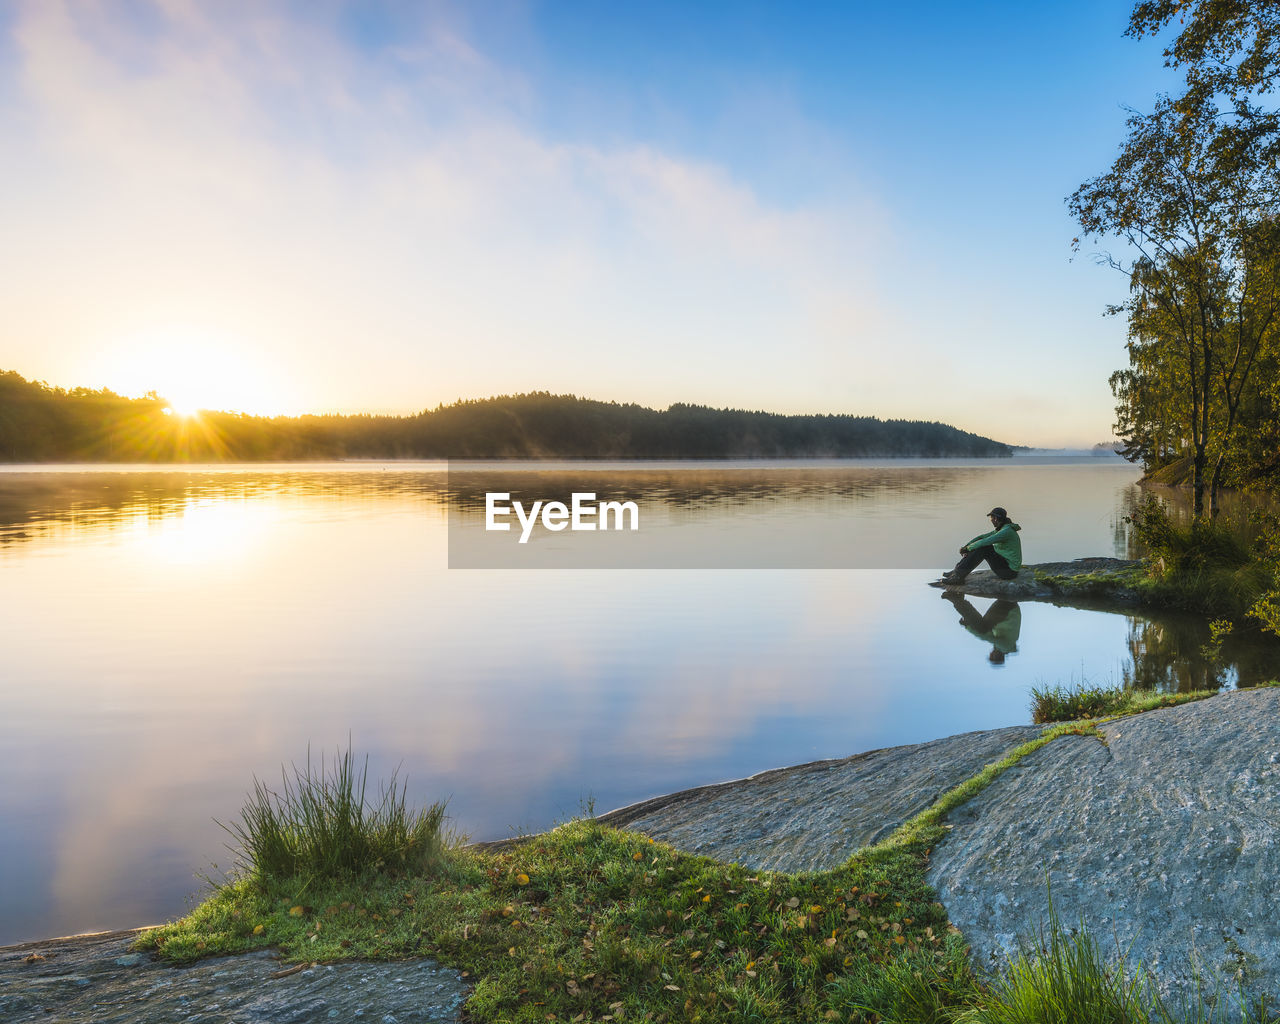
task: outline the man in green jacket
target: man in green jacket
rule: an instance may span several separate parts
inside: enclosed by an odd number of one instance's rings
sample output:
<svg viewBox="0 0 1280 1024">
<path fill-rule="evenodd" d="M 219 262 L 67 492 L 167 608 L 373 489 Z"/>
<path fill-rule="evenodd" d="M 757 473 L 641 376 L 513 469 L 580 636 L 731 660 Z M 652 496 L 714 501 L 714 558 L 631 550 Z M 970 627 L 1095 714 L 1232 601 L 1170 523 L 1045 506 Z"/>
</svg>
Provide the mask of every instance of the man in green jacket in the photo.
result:
<svg viewBox="0 0 1280 1024">
<path fill-rule="evenodd" d="M 993 527 L 992 531 L 974 538 L 960 548 L 961 558 L 953 569 L 942 574 L 942 580 L 950 585 L 963 583 L 969 572 L 981 562 L 986 561 L 997 575 L 1004 579 L 1014 579 L 1022 565 L 1022 555 L 1019 535 L 1020 526 L 1010 520 L 1005 509 L 1001 507 L 994 507 L 988 515 Z"/>
</svg>

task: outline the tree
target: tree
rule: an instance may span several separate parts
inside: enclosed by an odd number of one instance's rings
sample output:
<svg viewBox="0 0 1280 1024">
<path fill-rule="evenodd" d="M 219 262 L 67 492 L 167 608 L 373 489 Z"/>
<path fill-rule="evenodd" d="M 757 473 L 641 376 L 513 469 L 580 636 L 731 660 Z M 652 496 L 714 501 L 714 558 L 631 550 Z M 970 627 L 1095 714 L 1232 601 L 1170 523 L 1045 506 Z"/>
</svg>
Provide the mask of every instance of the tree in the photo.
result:
<svg viewBox="0 0 1280 1024">
<path fill-rule="evenodd" d="M 1166 440 L 1171 430 L 1190 453 L 1195 517 L 1203 515 L 1206 490 L 1215 515 L 1226 457 L 1240 423 L 1242 403 L 1262 351 L 1274 333 L 1276 289 L 1275 179 L 1250 150 L 1241 150 L 1241 136 L 1220 123 L 1217 109 L 1208 103 L 1188 109 L 1163 96 L 1150 114 L 1131 113 L 1125 144 L 1109 171 L 1084 183 L 1067 201 L 1085 236 L 1118 237 L 1129 247 L 1124 259 L 1102 254 L 1101 261 L 1129 275 L 1130 299 L 1108 311 L 1129 316 L 1131 370 L 1112 380 L 1120 402 L 1118 422 L 1131 452 L 1147 457 L 1156 433 Z"/>
<path fill-rule="evenodd" d="M 1177 17 L 1181 31 L 1164 52 L 1166 67 L 1186 68 L 1188 91 L 1185 105 L 1202 104 L 1218 93 L 1230 97 L 1235 104 L 1246 104 L 1237 113 L 1248 113 L 1253 97 L 1272 91 L 1280 74 L 1280 7 L 1271 0 L 1143 0 L 1134 6 L 1126 34 L 1135 38 L 1160 33 Z"/>
</svg>

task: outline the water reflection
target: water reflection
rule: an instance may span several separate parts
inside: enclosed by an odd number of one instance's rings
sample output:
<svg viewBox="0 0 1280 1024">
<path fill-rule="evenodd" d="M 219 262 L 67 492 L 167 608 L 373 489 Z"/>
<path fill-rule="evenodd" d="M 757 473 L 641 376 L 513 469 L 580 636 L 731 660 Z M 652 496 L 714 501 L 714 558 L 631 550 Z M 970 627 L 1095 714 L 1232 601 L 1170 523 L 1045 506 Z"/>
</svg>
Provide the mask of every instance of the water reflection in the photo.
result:
<svg viewBox="0 0 1280 1024">
<path fill-rule="evenodd" d="M 980 613 L 961 593 L 944 589 L 942 597 L 951 602 L 960 616 L 960 625 L 968 632 L 983 643 L 992 645 L 987 659 L 995 667 L 1003 666 L 1008 655 L 1016 653 L 1021 632 L 1022 614 L 1018 603 L 1005 599 L 995 599 L 984 613 Z"/>
<path fill-rule="evenodd" d="M 0 471 L 0 799 L 0 943 L 97 928 L 127 927 L 182 912 L 196 872 L 225 861 L 224 835 L 212 821 L 234 815 L 252 778 L 278 779 L 279 764 L 355 740 L 376 778 L 401 766 L 419 803 L 449 796 L 456 827 L 480 840 L 543 827 L 576 813 L 587 796 L 602 809 L 775 767 L 1028 720 L 1028 690 L 1076 676 L 1163 686 L 1204 685 L 1203 634 L 1170 643 L 1167 621 L 1026 602 L 1005 614 L 974 600 L 978 631 L 956 629 L 928 583 L 952 557 L 955 525 L 1001 503 L 1020 518 L 1028 562 L 1120 552 L 1122 516 L 1137 473 L 1123 465 L 1003 464 L 539 467 L 564 485 L 647 493 L 690 550 L 711 530 L 757 545 L 780 531 L 810 537 L 815 553 L 858 527 L 864 540 L 857 569 L 847 572 L 460 572 L 446 568 L 448 513 L 492 485 L 529 486 L 529 470 L 483 466 L 466 488 L 437 465 L 178 468 L 158 471 Z M 1241 685 L 1276 674 L 1274 657 L 1241 636 L 1223 645 L 1221 682 Z M 1011 634 L 1016 653 L 997 674 L 979 654 Z"/>
<path fill-rule="evenodd" d="M 285 496 L 292 500 L 302 497 L 323 498 L 335 511 L 348 503 L 407 496 L 438 504 L 446 493 L 446 472 L 443 464 L 426 464 L 407 469 L 322 464 L 313 466 L 245 467 L 226 466 L 157 468 L 65 466 L 42 469 L 0 467 L 0 546 L 60 537 L 123 533 L 140 526 L 184 517 L 194 508 L 265 501 Z"/>
<path fill-rule="evenodd" d="M 389 499 L 411 504 L 434 521 L 447 514 L 452 525 L 474 529 L 484 518 L 484 494 L 492 489 L 564 501 L 575 489 L 634 498 L 643 504 L 645 526 L 639 534 L 575 535 L 574 544 L 538 529 L 528 545 L 516 546 L 511 536 L 478 532 L 481 543 L 513 541 L 486 565 L 508 568 L 514 551 L 528 564 L 546 568 L 594 567 L 599 561 L 591 549 L 616 538 L 630 545 L 614 564 L 646 568 L 936 568 L 954 561 L 949 526 L 999 502 L 1020 517 L 1027 561 L 1057 560 L 1113 551 L 1136 473 L 1131 467 L 1084 460 L 902 461 L 851 460 L 833 463 L 657 464 L 455 465 L 414 463 L 142 468 L 61 467 L 58 472 L 0 470 L 0 547 L 49 537 L 118 532 L 178 516 L 203 502 L 259 502 L 316 498 L 333 514 Z"/>
<path fill-rule="evenodd" d="M 1277 677 L 1277 643 L 1256 628 L 1243 627 L 1227 637 L 1217 652 L 1211 648 L 1209 625 L 1203 617 L 1173 613 L 1148 616 L 1128 616 L 1127 644 L 1131 661 L 1123 676 L 1123 684 L 1129 687 L 1173 693 L 1259 685 Z"/>
</svg>

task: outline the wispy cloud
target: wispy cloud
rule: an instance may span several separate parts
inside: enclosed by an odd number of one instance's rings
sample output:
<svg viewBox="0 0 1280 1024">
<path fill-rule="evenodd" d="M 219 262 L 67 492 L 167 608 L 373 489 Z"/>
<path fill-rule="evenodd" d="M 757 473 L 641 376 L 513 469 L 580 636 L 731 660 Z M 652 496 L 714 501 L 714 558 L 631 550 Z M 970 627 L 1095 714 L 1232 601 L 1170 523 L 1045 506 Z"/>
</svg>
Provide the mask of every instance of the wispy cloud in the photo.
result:
<svg viewBox="0 0 1280 1024">
<path fill-rule="evenodd" d="M 128 5 L 40 1 L 19 6 L 13 22 L 15 105 L 0 116 L 0 132 L 23 153 L 6 171 L 0 208 L 11 231 L 3 264 L 14 367 L 64 382 L 142 388 L 119 377 L 139 339 L 223 336 L 244 367 L 290 392 L 294 407 L 410 409 L 454 397 L 542 387 L 658 403 L 689 399 L 773 407 L 840 407 L 860 369 L 882 373 L 872 341 L 889 318 L 875 300 L 877 263 L 893 245 L 889 217 L 865 196 L 823 207 L 772 204 L 729 167 L 636 142 L 550 137 L 534 128 L 537 93 L 529 79 L 485 55 L 456 11 L 438 7 L 397 26 L 391 43 L 360 45 L 343 25 L 350 11 L 340 5 L 308 6 L 305 19 L 286 6 L 158 0 Z"/>
</svg>

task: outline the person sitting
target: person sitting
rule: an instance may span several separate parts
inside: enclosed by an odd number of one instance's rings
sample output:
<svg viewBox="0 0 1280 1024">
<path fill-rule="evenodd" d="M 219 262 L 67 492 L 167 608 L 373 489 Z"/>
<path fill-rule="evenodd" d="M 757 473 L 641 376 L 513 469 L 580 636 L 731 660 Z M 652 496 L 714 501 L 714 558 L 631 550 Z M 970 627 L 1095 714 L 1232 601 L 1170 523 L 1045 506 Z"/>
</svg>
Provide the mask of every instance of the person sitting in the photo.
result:
<svg viewBox="0 0 1280 1024">
<path fill-rule="evenodd" d="M 985 561 L 996 574 L 1003 579 L 1013 579 L 1022 567 L 1022 556 L 1019 532 L 1021 527 L 1009 518 L 1005 509 L 1001 507 L 994 507 L 988 515 L 993 527 L 992 531 L 974 538 L 960 548 L 961 558 L 953 569 L 942 573 L 942 581 L 947 584 L 961 584 L 977 565 Z"/>
</svg>

